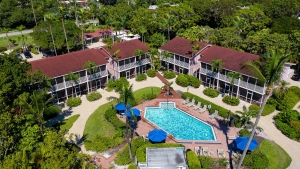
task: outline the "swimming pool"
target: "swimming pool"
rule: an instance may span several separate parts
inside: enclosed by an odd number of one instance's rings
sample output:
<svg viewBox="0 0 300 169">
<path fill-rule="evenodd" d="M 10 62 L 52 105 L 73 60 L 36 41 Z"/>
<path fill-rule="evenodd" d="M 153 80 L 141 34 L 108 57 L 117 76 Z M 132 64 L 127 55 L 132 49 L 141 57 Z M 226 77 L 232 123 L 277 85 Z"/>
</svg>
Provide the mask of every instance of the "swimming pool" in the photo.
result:
<svg viewBox="0 0 300 169">
<path fill-rule="evenodd" d="M 179 140 L 216 140 L 214 132 L 212 126 L 200 120 L 195 118 L 188 114 L 176 108 L 174 102 L 160 102 L 160 107 L 146 107 L 145 114 L 145 118 L 147 119 L 163 130 L 177 138 Z"/>
</svg>

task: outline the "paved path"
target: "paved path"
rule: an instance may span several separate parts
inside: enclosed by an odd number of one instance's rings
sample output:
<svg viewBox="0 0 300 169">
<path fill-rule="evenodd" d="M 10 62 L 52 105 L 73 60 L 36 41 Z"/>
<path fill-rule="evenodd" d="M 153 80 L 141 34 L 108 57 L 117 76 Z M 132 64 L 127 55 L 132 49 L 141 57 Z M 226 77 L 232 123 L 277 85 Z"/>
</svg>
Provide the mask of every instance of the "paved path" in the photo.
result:
<svg viewBox="0 0 300 169">
<path fill-rule="evenodd" d="M 22 34 L 18 31 L 13 31 L 15 32 L 10 32 L 9 31 L 8 36 L 13 36 Z M 28 34 L 33 32 L 33 30 L 31 29 L 27 30 L 23 30 L 22 33 L 24 34 Z M 7 34 L 4 33 L 0 34 L 0 37 L 6 37 L 6 35 Z"/>
</svg>

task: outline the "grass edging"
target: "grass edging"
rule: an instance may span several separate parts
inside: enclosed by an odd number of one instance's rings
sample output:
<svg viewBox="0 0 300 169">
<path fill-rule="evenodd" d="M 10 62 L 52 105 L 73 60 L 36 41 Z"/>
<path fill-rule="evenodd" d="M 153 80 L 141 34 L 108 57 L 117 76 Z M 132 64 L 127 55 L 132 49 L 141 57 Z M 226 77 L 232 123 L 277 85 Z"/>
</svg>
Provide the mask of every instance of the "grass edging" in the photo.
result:
<svg viewBox="0 0 300 169">
<path fill-rule="evenodd" d="M 60 125 L 60 130 L 69 130 L 73 125 L 75 121 L 79 118 L 80 114 L 75 114 L 77 115 L 74 115 L 70 117 L 69 118 L 62 121 Z"/>
</svg>

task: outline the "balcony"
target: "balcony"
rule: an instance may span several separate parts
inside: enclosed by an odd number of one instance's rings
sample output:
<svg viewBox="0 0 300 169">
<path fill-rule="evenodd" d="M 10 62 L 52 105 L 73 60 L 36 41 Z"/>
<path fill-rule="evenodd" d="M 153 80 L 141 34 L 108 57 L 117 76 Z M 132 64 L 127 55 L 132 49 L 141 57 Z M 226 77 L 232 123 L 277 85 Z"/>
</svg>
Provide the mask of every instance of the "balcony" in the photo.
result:
<svg viewBox="0 0 300 169">
<path fill-rule="evenodd" d="M 181 61 L 175 59 L 175 64 L 180 65 L 178 66 L 184 67 L 188 69 L 189 69 L 189 64 L 185 62 Z"/>
<path fill-rule="evenodd" d="M 161 60 L 166 61 L 170 63 L 174 63 L 174 58 L 168 58 L 170 57 L 166 58 L 162 58 Z"/>
<path fill-rule="evenodd" d="M 89 80 L 93 80 L 101 78 L 108 75 L 107 71 L 105 70 L 106 71 L 97 72 L 92 75 L 88 75 L 89 79 Z"/>
<path fill-rule="evenodd" d="M 143 65 L 150 63 L 150 59 L 148 58 L 144 58 L 146 59 L 142 59 L 142 60 L 131 63 L 130 63 L 123 65 L 119 66 L 119 71 L 122 71 L 130 69 Z"/>
</svg>

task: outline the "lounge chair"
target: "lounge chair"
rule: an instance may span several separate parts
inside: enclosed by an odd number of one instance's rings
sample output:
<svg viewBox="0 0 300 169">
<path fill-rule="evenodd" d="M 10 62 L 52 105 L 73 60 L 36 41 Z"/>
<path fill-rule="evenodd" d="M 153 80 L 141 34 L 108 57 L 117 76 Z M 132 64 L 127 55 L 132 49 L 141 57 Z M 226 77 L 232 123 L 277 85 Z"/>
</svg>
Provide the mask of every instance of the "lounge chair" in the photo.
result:
<svg viewBox="0 0 300 169">
<path fill-rule="evenodd" d="M 224 150 L 222 149 L 217 149 L 219 159 L 220 158 L 225 158 Z"/>
<path fill-rule="evenodd" d="M 190 107 L 194 106 L 195 101 L 193 97 L 191 104 L 190 102 L 187 106 L 188 107 Z"/>
<path fill-rule="evenodd" d="M 207 105 L 204 105 L 202 109 L 201 107 L 199 112 L 201 113 L 201 114 L 205 112 L 206 110 L 207 112 Z"/>
<path fill-rule="evenodd" d="M 189 102 L 189 97 L 187 97 L 186 100 L 185 99 L 182 103 L 183 105 L 189 103 L 190 101 Z"/>
<path fill-rule="evenodd" d="M 203 147 L 202 151 L 203 149 L 203 155 L 205 156 L 209 156 L 210 155 L 209 151 L 210 153 L 209 148 L 205 147 Z"/>
<path fill-rule="evenodd" d="M 218 110 L 215 110 L 214 114 L 216 115 L 214 116 L 220 116 L 218 114 Z"/>
<path fill-rule="evenodd" d="M 198 146 L 194 148 L 194 150 L 197 156 L 200 156 L 201 154 L 201 146 Z"/>
<path fill-rule="evenodd" d="M 199 103 L 195 106 L 194 106 L 193 110 L 197 110 L 197 109 L 201 108 L 201 102 L 197 102 Z"/>
<path fill-rule="evenodd" d="M 228 136 L 228 139 L 230 140 L 234 140 L 238 137 L 234 136 Z"/>
</svg>

